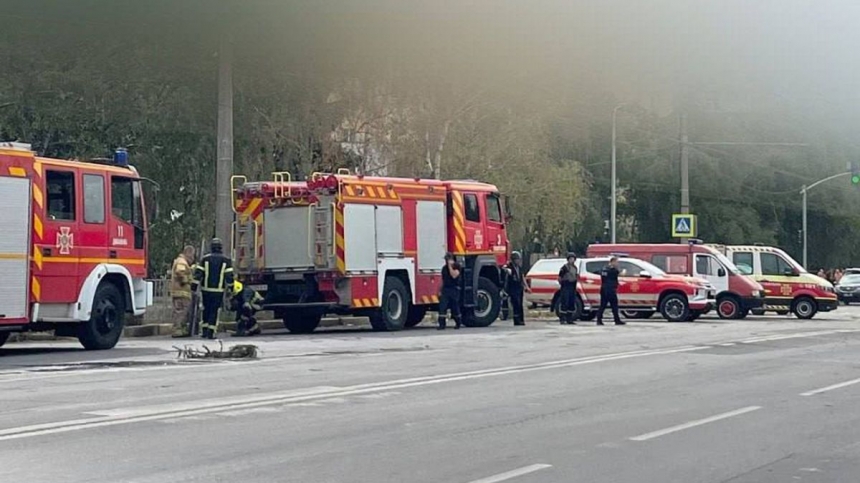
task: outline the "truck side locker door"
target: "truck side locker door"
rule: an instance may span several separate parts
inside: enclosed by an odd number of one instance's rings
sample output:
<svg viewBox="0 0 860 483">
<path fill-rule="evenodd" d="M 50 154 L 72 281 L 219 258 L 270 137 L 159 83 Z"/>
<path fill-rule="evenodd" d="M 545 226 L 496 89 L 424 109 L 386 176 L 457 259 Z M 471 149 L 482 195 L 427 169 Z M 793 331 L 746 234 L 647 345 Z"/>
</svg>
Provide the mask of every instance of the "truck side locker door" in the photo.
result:
<svg viewBox="0 0 860 483">
<path fill-rule="evenodd" d="M 116 263 L 125 266 L 133 277 L 145 277 L 145 224 L 141 200 L 142 200 L 141 187 L 138 180 L 120 175 L 112 174 L 110 184 L 110 213 L 108 225 L 107 255 L 108 263 Z"/>
<path fill-rule="evenodd" d="M 42 244 L 36 247 L 41 252 L 43 269 L 39 278 L 42 303 L 72 303 L 77 301 L 79 284 L 78 267 L 80 256 L 78 244 L 80 237 L 78 221 L 82 215 L 78 201 L 78 194 L 81 190 L 78 173 L 74 169 L 49 167 L 45 172 L 44 212 L 43 231 L 44 235 Z"/>
<path fill-rule="evenodd" d="M 78 266 L 78 277 L 81 283 L 88 277 L 94 267 L 108 258 L 107 241 L 108 234 L 107 229 L 107 212 L 106 208 L 107 192 L 107 181 L 103 173 L 90 173 L 83 171 L 81 175 L 81 194 L 80 199 L 82 203 L 80 211 L 82 215 L 76 240 L 81 260 Z"/>
</svg>

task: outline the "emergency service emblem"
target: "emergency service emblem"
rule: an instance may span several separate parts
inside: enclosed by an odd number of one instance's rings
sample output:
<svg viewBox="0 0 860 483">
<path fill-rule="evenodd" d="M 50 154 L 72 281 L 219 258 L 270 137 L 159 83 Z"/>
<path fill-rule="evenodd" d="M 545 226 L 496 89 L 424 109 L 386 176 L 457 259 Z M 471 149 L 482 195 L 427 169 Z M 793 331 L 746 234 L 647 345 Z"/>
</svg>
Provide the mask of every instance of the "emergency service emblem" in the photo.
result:
<svg viewBox="0 0 860 483">
<path fill-rule="evenodd" d="M 782 295 L 789 296 L 791 295 L 792 291 L 791 286 L 787 284 L 782 284 L 781 287 L 781 291 Z"/>
<path fill-rule="evenodd" d="M 73 247 L 73 236 L 70 227 L 60 227 L 57 237 L 56 245 L 59 250 L 59 253 L 63 255 L 68 255 Z"/>
<path fill-rule="evenodd" d="M 638 283 L 634 283 L 630 285 L 632 286 L 630 288 L 631 292 L 638 292 L 640 288 Z"/>
</svg>

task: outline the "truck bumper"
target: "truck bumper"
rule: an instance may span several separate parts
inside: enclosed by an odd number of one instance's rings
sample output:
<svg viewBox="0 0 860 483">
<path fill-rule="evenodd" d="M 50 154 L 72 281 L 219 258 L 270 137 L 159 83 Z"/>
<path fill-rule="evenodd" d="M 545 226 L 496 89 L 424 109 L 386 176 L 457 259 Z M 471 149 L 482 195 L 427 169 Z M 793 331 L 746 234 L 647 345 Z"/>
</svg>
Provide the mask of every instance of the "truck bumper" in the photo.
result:
<svg viewBox="0 0 860 483">
<path fill-rule="evenodd" d="M 751 297 L 741 297 L 741 310 L 747 310 L 758 309 L 764 305 L 764 299 L 761 297 L 755 297 L 749 296 Z"/>
<path fill-rule="evenodd" d="M 717 302 L 713 299 L 692 299 L 689 303 L 689 309 L 692 310 L 701 311 L 702 313 L 706 313 L 715 308 Z"/>
<path fill-rule="evenodd" d="M 818 310 L 824 312 L 835 310 L 838 308 L 838 299 L 834 298 L 833 299 L 827 298 L 820 298 L 816 300 L 818 306 Z"/>
</svg>

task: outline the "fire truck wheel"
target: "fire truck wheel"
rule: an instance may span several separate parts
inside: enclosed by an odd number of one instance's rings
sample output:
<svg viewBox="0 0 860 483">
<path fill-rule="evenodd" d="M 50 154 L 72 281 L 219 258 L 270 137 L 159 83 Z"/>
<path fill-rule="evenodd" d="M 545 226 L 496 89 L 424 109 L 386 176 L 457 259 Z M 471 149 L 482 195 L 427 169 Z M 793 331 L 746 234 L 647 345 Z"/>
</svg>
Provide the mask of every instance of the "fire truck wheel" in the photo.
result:
<svg viewBox="0 0 860 483">
<path fill-rule="evenodd" d="M 817 312 L 817 306 L 815 301 L 808 297 L 800 297 L 793 304 L 792 310 L 797 317 L 801 319 L 810 319 L 814 317 Z"/>
<path fill-rule="evenodd" d="M 369 319 L 373 329 L 379 331 L 397 331 L 401 330 L 405 327 L 408 315 L 409 298 L 407 296 L 408 291 L 402 280 L 396 277 L 388 276 L 385 280 L 381 302 L 381 307 L 370 313 Z"/>
<path fill-rule="evenodd" d="M 308 334 L 314 332 L 322 319 L 323 313 L 320 311 L 304 309 L 305 310 L 293 310 L 289 311 L 284 314 L 283 322 L 285 327 L 290 333 L 299 334 Z"/>
<path fill-rule="evenodd" d="M 488 279 L 484 277 L 479 277 L 475 298 L 476 304 L 474 311 L 474 317 L 470 318 L 464 318 L 464 324 L 470 327 L 487 327 L 494 323 L 498 317 L 501 310 L 501 299 L 500 290 L 498 286 Z"/>
<path fill-rule="evenodd" d="M 671 293 L 662 298 L 660 305 L 660 311 L 664 318 L 671 322 L 683 322 L 688 320 L 690 311 L 687 299 L 684 295 L 676 293 Z"/>
<path fill-rule="evenodd" d="M 718 316 L 722 319 L 740 319 L 741 309 L 738 299 L 732 296 L 726 296 L 721 298 L 717 302 L 717 310 Z"/>
<path fill-rule="evenodd" d="M 1 347 L 6 343 L 9 338 L 11 334 L 11 332 L 0 332 L 0 347 Z"/>
<path fill-rule="evenodd" d="M 124 302 L 121 292 L 112 284 L 103 282 L 97 289 L 94 297 L 91 317 L 88 321 L 82 322 L 79 327 L 78 338 L 86 350 L 103 350 L 113 348 L 118 341 L 123 331 L 125 311 Z"/>
<path fill-rule="evenodd" d="M 410 328 L 415 326 L 421 323 L 425 317 L 428 310 L 427 306 L 425 305 L 418 306 L 414 305 L 410 305 L 408 312 L 407 318 L 405 323 L 405 327 Z"/>
</svg>

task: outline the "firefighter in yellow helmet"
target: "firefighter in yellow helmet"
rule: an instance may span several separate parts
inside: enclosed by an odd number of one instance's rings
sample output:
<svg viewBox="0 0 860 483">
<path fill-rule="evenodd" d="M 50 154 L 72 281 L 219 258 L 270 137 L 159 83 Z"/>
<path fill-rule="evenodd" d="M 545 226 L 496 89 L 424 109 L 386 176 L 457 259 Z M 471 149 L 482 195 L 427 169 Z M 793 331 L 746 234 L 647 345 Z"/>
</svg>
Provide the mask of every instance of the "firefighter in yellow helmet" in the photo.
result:
<svg viewBox="0 0 860 483">
<path fill-rule="evenodd" d="M 232 296 L 230 300 L 231 310 L 236 312 L 237 329 L 234 336 L 251 336 L 261 334 L 261 328 L 256 319 L 255 315 L 258 311 L 263 309 L 262 305 L 264 298 L 257 292 L 251 288 L 243 285 L 239 280 L 233 283 L 232 292 Z"/>
</svg>

